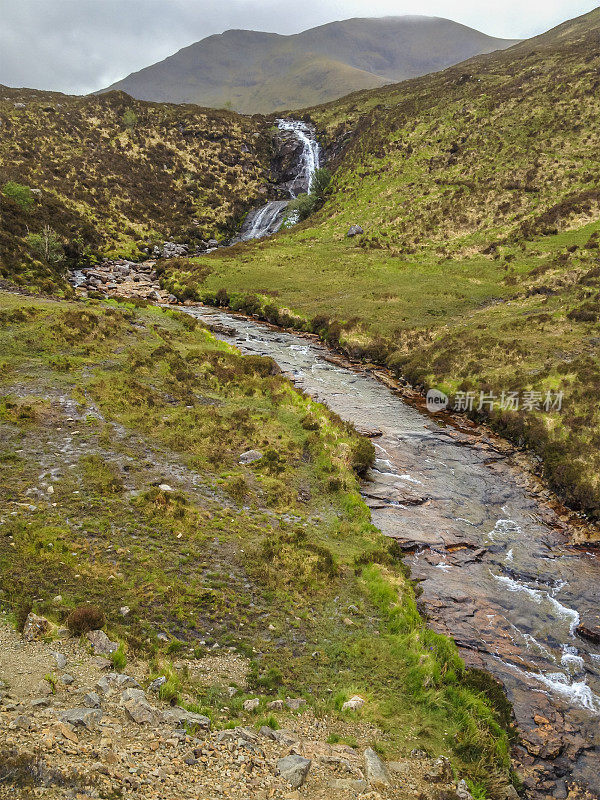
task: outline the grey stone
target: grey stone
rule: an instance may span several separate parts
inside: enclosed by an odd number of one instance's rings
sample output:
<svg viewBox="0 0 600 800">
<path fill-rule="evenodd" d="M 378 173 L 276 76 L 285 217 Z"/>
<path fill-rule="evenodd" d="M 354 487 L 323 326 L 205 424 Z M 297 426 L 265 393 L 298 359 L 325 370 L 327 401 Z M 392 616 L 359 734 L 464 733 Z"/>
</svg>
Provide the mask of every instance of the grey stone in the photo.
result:
<svg viewBox="0 0 600 800">
<path fill-rule="evenodd" d="M 349 700 L 343 703 L 341 710 L 344 711 L 348 710 L 353 711 L 357 710 L 363 707 L 365 703 L 364 699 L 357 695 L 355 695 Z"/>
<path fill-rule="evenodd" d="M 306 779 L 312 763 L 311 760 L 298 755 L 289 755 L 277 761 L 277 770 L 284 780 L 290 785 L 292 789 L 296 789 L 303 785 Z"/>
<path fill-rule="evenodd" d="M 60 712 L 59 717 L 61 722 L 75 726 L 81 726 L 91 730 L 102 718 L 102 712 L 100 709 L 80 708 L 75 708 Z"/>
<path fill-rule="evenodd" d="M 33 719 L 30 715 L 21 714 L 14 719 L 9 725 L 9 728 L 13 729 L 26 730 L 30 730 L 33 726 Z"/>
<path fill-rule="evenodd" d="M 64 673 L 60 678 L 61 682 L 67 686 L 71 685 L 75 682 L 75 678 L 70 674 L 68 673 Z"/>
<path fill-rule="evenodd" d="M 255 450 L 250 450 L 241 454 L 239 458 L 239 463 L 243 465 L 247 465 L 255 462 L 261 459 L 263 456 L 262 452 Z"/>
<path fill-rule="evenodd" d="M 194 726 L 206 731 L 210 730 L 210 719 L 203 715 L 187 711 L 179 707 L 174 707 L 162 712 L 161 716 L 163 724 L 174 725 L 178 727 L 182 725 Z"/>
<path fill-rule="evenodd" d="M 114 672 L 113 672 L 101 677 L 97 682 L 96 687 L 102 694 L 106 695 L 110 693 L 111 691 L 122 690 L 129 687 L 141 688 L 137 681 L 132 677 L 128 675 Z"/>
<path fill-rule="evenodd" d="M 244 710 L 248 712 L 254 711 L 260 704 L 260 698 L 247 699 L 249 700 L 244 701 L 243 706 Z"/>
<path fill-rule="evenodd" d="M 306 700 L 302 698 L 291 698 L 287 697 L 285 701 L 287 707 L 291 710 L 299 710 L 302 706 L 306 705 Z"/>
<path fill-rule="evenodd" d="M 330 784 L 331 788 L 340 791 L 363 792 L 367 787 L 365 780 L 346 778 L 339 778 L 337 779 L 331 779 Z"/>
<path fill-rule="evenodd" d="M 385 766 L 375 751 L 371 748 L 367 748 L 364 752 L 365 770 L 365 776 L 368 784 L 374 787 L 385 787 L 390 785 L 389 775 Z"/>
<path fill-rule="evenodd" d="M 266 704 L 266 708 L 270 710 L 283 710 L 285 705 L 283 701 L 283 700 L 278 699 L 278 700 L 271 701 Z"/>
<path fill-rule="evenodd" d="M 451 765 L 448 759 L 442 756 L 436 760 L 431 768 L 424 776 L 427 781 L 434 783 L 451 782 L 453 779 L 453 774 Z"/>
<path fill-rule="evenodd" d="M 55 652 L 53 653 L 58 669 L 65 669 L 67 664 L 67 660 L 65 655 L 59 652 Z"/>
<path fill-rule="evenodd" d="M 460 800 L 473 800 L 473 797 L 469 790 L 468 786 L 465 780 L 460 780 L 457 785 L 457 789 L 456 793 Z"/>
<path fill-rule="evenodd" d="M 262 726 L 259 731 L 259 734 L 265 737 L 276 741 L 275 730 L 267 726 Z"/>
<path fill-rule="evenodd" d="M 363 228 L 359 225 L 352 225 L 349 229 L 346 236 L 351 238 L 357 235 L 364 233 L 364 232 Z"/>
<path fill-rule="evenodd" d="M 95 653 L 106 656 L 111 654 L 118 649 L 118 643 L 111 641 L 104 631 L 100 630 L 86 632 L 86 637 L 90 643 Z"/>
<path fill-rule="evenodd" d="M 159 711 L 144 699 L 137 699 L 133 698 L 128 700 L 124 703 L 124 707 L 129 717 L 136 723 L 140 725 L 147 724 L 152 725 L 156 725 L 159 720 Z"/>
<path fill-rule="evenodd" d="M 99 708 L 101 703 L 99 695 L 96 692 L 92 691 L 85 694 L 83 701 L 84 705 L 89 708 Z"/>
<path fill-rule="evenodd" d="M 124 703 L 130 700 L 147 700 L 146 695 L 144 691 L 140 688 L 133 688 L 132 687 L 125 689 L 122 693 L 121 698 Z"/>
<path fill-rule="evenodd" d="M 51 705 L 51 700 L 47 697 L 43 697 L 41 698 L 37 698 L 31 701 L 32 708 L 36 709 L 41 708 L 45 708 Z"/>
<path fill-rule="evenodd" d="M 164 676 L 160 676 L 151 682 L 148 688 L 150 692 L 158 693 L 161 687 L 167 682 L 167 678 Z"/>
</svg>

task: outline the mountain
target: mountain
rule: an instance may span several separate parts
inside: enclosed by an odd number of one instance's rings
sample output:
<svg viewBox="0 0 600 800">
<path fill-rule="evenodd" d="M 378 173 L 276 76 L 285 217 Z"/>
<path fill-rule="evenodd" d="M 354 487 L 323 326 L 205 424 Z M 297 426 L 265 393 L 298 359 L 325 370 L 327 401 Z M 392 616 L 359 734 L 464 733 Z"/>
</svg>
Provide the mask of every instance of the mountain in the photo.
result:
<svg viewBox="0 0 600 800">
<path fill-rule="evenodd" d="M 186 274 L 175 266 L 165 275 L 165 287 L 180 285 L 208 303 L 221 288 L 237 307 L 247 295 L 270 321 L 293 322 L 358 356 L 381 362 L 414 386 L 440 388 L 452 397 L 470 391 L 473 397 L 519 393 L 519 409 L 475 405 L 472 415 L 534 451 L 551 486 L 572 506 L 600 519 L 600 354 L 600 176 L 598 120 L 600 113 L 600 8 L 590 13 L 506 51 L 480 56 L 446 70 L 387 87 L 361 92 L 297 114 L 315 124 L 334 176 L 328 201 L 322 209 L 302 224 L 256 246 L 241 245 L 210 257 L 211 274 Z M 562 390 L 562 409 L 526 408 L 527 391 L 538 398 Z M 365 233 L 350 239 L 346 235 L 351 225 L 360 225 Z"/>
<path fill-rule="evenodd" d="M 268 113 L 284 109 L 292 109 L 329 101 L 356 90 L 376 87 L 443 69 L 475 55 L 509 47 L 517 41 L 497 39 L 455 22 L 441 18 L 404 16 L 373 19 L 353 19 L 327 24 L 290 36 L 244 30 L 233 30 L 209 37 L 181 50 L 169 58 L 130 75 L 108 88 L 121 90 L 138 99 L 231 108 L 243 113 Z"/>
</svg>

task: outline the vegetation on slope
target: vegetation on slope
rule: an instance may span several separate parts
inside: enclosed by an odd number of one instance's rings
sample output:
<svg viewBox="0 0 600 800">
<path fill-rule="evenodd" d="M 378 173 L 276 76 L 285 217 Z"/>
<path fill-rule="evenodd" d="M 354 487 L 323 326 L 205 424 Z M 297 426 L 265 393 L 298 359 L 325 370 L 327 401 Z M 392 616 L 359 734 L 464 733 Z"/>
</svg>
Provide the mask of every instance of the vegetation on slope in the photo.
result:
<svg viewBox="0 0 600 800">
<path fill-rule="evenodd" d="M 162 662 L 174 654 L 191 668 L 197 659 L 210 659 L 214 645 L 233 648 L 250 660 L 250 690 L 261 697 L 260 714 L 269 699 L 300 693 L 320 712 L 351 720 L 354 712 L 340 712 L 342 702 L 357 691 L 368 700 L 358 717 L 374 722 L 382 732 L 376 746 L 390 755 L 422 747 L 432 754 L 452 751 L 457 771 L 493 791 L 508 775 L 508 710 L 485 675 L 465 670 L 452 642 L 426 628 L 416 609 L 414 593 L 395 548 L 374 529 L 359 494 L 356 473 L 372 459 L 372 446 L 327 410 L 294 390 L 265 357 L 242 357 L 181 312 L 113 303 L 49 301 L 0 294 L 0 369 L 1 503 L 0 568 L 1 601 L 22 621 L 31 608 L 61 623 L 83 602 L 103 609 L 112 635 L 122 640 L 117 663 L 141 653 Z M 241 707 L 246 695 L 188 685 L 196 707 L 206 711 L 221 725 L 251 718 Z M 187 681 L 185 668 L 170 675 L 162 694 L 176 699 Z M 241 452 L 258 448 L 263 457 L 245 467 L 238 462 Z"/>
<path fill-rule="evenodd" d="M 164 285 L 212 301 L 218 289 L 237 306 L 314 331 L 353 354 L 386 363 L 396 373 L 423 387 L 439 386 L 451 395 L 472 390 L 476 398 L 474 414 L 489 420 L 516 441 L 529 444 L 540 456 L 551 484 L 575 507 L 600 517 L 600 429 L 598 340 L 600 319 L 599 135 L 596 121 L 599 113 L 600 55 L 597 48 L 600 14 L 598 10 L 502 53 L 479 57 L 447 71 L 383 89 L 360 93 L 310 111 L 337 166 L 328 203 L 307 222 L 268 241 L 215 254 L 204 265 L 202 276 L 192 269 L 167 271 Z M 480 394 L 538 392 L 544 399 L 547 392 L 564 392 L 562 411 L 537 409 L 478 408 Z M 351 239 L 345 235 L 354 222 L 364 227 L 364 234 Z"/>
<path fill-rule="evenodd" d="M 243 113 L 269 113 L 323 103 L 360 89 L 370 88 L 439 70 L 475 55 L 510 46 L 514 41 L 495 38 L 453 21 L 439 18 L 410 16 L 375 19 L 352 19 L 330 23 L 289 36 L 246 30 L 233 30 L 201 40 L 160 62 L 130 75 L 108 88 L 124 91 L 137 98 L 157 101 L 197 103 L 208 106 L 232 108 Z"/>
<path fill-rule="evenodd" d="M 116 91 L 99 97 L 71 97 L 56 93 L 0 88 L 0 274 L 24 285 L 48 289 L 61 271 L 31 246 L 30 234 L 42 234 L 47 225 L 64 249 L 64 266 L 102 254 L 143 257 L 145 248 L 170 238 L 190 243 L 234 232 L 242 215 L 267 189 L 270 136 L 262 120 L 194 107 L 142 103 Z M 21 195 L 15 194 L 14 186 L 22 187 Z"/>
</svg>

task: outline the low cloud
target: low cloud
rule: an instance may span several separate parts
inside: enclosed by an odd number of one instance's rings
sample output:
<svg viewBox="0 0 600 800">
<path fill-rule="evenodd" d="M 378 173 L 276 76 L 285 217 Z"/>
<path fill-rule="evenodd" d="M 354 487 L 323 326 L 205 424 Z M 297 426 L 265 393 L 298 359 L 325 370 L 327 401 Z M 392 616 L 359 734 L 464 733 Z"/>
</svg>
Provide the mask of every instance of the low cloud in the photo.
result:
<svg viewBox="0 0 600 800">
<path fill-rule="evenodd" d="M 286 0 L 0 0 L 0 83 L 81 94 L 104 87 L 132 72 L 161 60 L 179 49 L 207 36 L 232 28 L 247 28 L 289 34 L 331 21 L 356 16 L 419 14 L 447 17 L 500 37 L 521 38 L 537 34 L 566 19 L 592 10 L 597 2 L 573 2 L 569 0 L 532 0 L 527 4 L 514 0 L 497 3 L 492 7 L 477 0 L 420 0 L 307 0 L 295 5 Z"/>
</svg>

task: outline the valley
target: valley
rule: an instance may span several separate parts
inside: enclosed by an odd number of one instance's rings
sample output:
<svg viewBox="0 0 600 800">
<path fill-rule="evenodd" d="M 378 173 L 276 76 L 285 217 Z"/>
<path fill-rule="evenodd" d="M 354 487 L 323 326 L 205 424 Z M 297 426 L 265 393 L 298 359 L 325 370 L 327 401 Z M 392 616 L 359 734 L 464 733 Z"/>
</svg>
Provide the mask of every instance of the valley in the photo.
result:
<svg viewBox="0 0 600 800">
<path fill-rule="evenodd" d="M 600 694 L 598 376 L 599 250 L 597 132 L 600 10 L 533 39 L 406 82 L 364 90 L 292 113 L 244 115 L 191 105 L 136 100 L 120 91 L 82 98 L 0 86 L 0 638 L 10 656 L 0 658 L 0 796 L 172 797 L 292 798 L 368 797 L 386 800 L 593 800 L 600 795 L 598 778 Z M 98 620 L 86 629 L 73 627 L 74 612 Z M 448 405 L 439 412 L 428 403 L 431 389 Z"/>
</svg>

